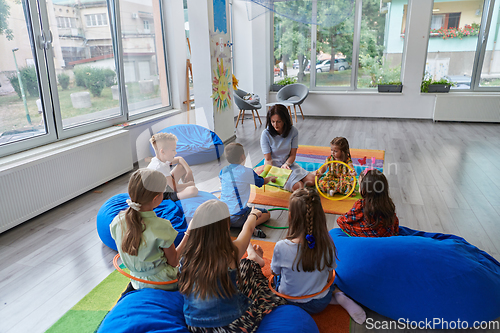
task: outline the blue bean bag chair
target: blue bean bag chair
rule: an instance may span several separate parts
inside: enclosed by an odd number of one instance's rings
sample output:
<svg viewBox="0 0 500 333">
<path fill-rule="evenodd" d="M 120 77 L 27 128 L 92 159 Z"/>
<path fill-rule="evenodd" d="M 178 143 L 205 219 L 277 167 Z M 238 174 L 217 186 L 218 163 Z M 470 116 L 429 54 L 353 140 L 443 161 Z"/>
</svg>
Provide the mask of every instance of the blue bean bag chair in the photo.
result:
<svg viewBox="0 0 500 333">
<path fill-rule="evenodd" d="M 212 131 L 202 126 L 191 124 L 182 124 L 168 127 L 158 132 L 174 134 L 178 139 L 177 146 L 177 156 L 183 157 L 189 165 L 194 165 L 209 162 L 220 158 L 224 151 L 224 145 L 221 139 Z M 152 156 L 156 156 L 153 148 L 151 145 L 150 149 Z"/>
<path fill-rule="evenodd" d="M 198 196 L 175 202 L 169 200 L 165 200 L 154 210 L 157 216 L 169 220 L 174 228 L 179 232 L 174 242 L 176 246 L 180 243 L 187 229 L 188 223 L 191 219 L 195 211 L 201 203 L 211 199 L 216 199 L 215 196 L 207 192 L 199 191 Z M 119 212 L 128 208 L 126 201 L 130 196 L 126 194 L 118 194 L 112 197 L 105 202 L 100 209 L 97 215 L 96 222 L 98 235 L 103 243 L 112 249 L 117 250 L 115 242 L 111 235 L 109 226 L 113 219 L 117 216 Z"/>
<path fill-rule="evenodd" d="M 500 263 L 483 251 L 470 244 L 462 238 L 452 235 L 417 231 L 400 226 L 400 235 L 386 238 L 374 238 L 350 237 L 341 230 L 337 228 L 330 231 L 338 253 L 335 283 L 340 289 L 355 300 L 380 314 L 396 320 L 419 322 L 437 322 L 435 329 L 446 328 L 444 321 L 458 323 L 472 327 L 475 321 L 489 321 L 500 317 Z"/>
<path fill-rule="evenodd" d="M 166 291 L 158 289 L 147 288 L 128 293 L 118 301 L 114 308 L 109 312 L 99 327 L 98 332 L 115 333 L 149 332 L 164 333 L 179 332 L 188 333 L 183 314 L 183 296 L 178 292 Z M 314 333 L 319 331 L 312 317 L 300 308 L 292 305 L 284 305 L 277 308 L 265 316 L 257 332 L 275 332 Z"/>
</svg>

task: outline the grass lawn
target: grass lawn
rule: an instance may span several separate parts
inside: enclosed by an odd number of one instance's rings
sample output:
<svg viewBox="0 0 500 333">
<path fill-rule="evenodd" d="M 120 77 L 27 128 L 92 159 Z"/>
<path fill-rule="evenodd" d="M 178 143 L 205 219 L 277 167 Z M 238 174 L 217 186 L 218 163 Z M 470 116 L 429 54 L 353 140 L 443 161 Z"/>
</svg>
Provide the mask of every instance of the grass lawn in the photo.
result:
<svg viewBox="0 0 500 333">
<path fill-rule="evenodd" d="M 499 87 L 500 85 L 500 79 L 490 79 L 486 80 L 482 79 L 484 80 L 480 81 L 480 86 L 497 87 Z"/>
</svg>

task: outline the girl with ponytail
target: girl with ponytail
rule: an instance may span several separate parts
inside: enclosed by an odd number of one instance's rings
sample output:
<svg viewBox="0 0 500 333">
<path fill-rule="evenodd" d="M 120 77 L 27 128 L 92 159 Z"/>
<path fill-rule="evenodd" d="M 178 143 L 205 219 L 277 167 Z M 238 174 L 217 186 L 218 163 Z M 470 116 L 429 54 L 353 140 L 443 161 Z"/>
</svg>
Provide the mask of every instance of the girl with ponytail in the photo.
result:
<svg viewBox="0 0 500 333">
<path fill-rule="evenodd" d="M 276 283 L 277 291 L 288 296 L 303 296 L 317 293 L 324 289 L 328 282 L 333 276 L 333 271 L 336 267 L 336 251 L 335 246 L 328 232 L 326 224 L 326 217 L 322 207 L 319 194 L 314 188 L 297 189 L 291 196 L 289 201 L 288 232 L 286 238 L 278 242 L 275 247 L 271 265 L 272 273 L 278 277 Z M 365 321 L 366 315 L 363 309 L 332 284 L 331 287 L 318 295 L 301 299 L 287 300 L 291 304 L 299 306 L 311 314 L 318 313 L 325 309 L 328 304 L 339 304 L 344 307 L 354 320 L 360 324 Z"/>
<path fill-rule="evenodd" d="M 163 192 L 166 186 L 166 178 L 161 172 L 148 169 L 139 169 L 133 173 L 129 181 L 128 190 L 130 198 L 126 201 L 129 206 L 126 210 L 119 213 L 114 219 L 110 225 L 111 234 L 116 243 L 121 258 L 125 266 L 129 269 L 132 276 L 144 280 L 159 282 L 164 282 L 177 279 L 179 259 L 180 254 L 189 235 L 189 228 L 185 233 L 181 242 L 176 249 L 174 242 L 178 233 L 172 226 L 170 221 L 157 217 L 153 210 L 163 201 Z M 166 290 L 177 290 L 177 283 L 158 285 L 131 280 L 124 294 L 134 289 L 151 288 L 158 288 Z"/>
</svg>

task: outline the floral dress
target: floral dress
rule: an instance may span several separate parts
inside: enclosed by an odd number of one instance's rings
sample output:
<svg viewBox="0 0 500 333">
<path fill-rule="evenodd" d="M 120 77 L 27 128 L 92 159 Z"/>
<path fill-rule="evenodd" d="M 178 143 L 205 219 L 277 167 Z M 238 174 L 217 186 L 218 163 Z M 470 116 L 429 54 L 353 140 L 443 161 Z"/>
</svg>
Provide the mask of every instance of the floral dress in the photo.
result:
<svg viewBox="0 0 500 333">
<path fill-rule="evenodd" d="M 354 176 L 351 175 L 351 170 L 344 165 L 339 163 L 332 163 L 327 166 L 328 168 L 326 172 L 321 176 L 318 182 L 319 188 L 324 193 L 329 194 L 332 189 L 334 193 L 340 193 L 346 195 L 350 192 L 354 183 Z M 344 163 L 348 164 L 354 171 L 354 169 L 351 158 L 347 158 L 349 159 Z M 324 163 L 330 162 L 335 160 L 333 156 L 329 156 Z"/>
</svg>

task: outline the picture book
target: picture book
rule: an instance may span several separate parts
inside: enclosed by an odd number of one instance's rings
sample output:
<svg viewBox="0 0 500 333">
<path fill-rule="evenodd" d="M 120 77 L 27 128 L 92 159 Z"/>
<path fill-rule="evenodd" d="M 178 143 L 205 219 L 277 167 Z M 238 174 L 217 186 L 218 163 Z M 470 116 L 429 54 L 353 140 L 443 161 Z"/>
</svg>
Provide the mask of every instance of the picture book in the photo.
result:
<svg viewBox="0 0 500 333">
<path fill-rule="evenodd" d="M 274 182 L 270 182 L 266 185 L 270 185 L 278 187 L 283 188 L 290 175 L 292 171 L 292 170 L 280 168 L 275 166 L 267 165 L 264 167 L 264 171 L 259 175 L 262 177 L 277 177 L 276 181 Z"/>
</svg>

